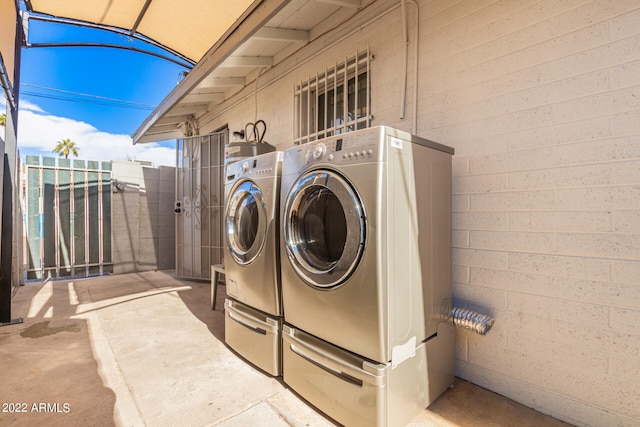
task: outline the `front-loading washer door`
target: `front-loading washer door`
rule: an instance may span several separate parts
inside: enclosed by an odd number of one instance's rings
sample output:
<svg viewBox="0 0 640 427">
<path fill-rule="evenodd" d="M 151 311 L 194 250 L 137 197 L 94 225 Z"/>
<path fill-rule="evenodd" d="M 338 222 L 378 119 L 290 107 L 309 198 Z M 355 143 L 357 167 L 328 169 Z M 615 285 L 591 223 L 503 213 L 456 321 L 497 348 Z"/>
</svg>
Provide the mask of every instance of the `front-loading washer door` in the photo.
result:
<svg viewBox="0 0 640 427">
<path fill-rule="evenodd" d="M 226 236 L 226 242 L 229 250 L 235 262 L 241 265 L 248 265 L 260 254 L 266 238 L 266 207 L 261 190 L 253 181 L 246 180 L 237 184 L 232 191 L 227 203 L 225 222 Z"/>
<path fill-rule="evenodd" d="M 311 286 L 322 289 L 334 288 L 344 283 L 357 267 L 364 248 L 366 225 L 364 209 L 360 198 L 352 186 L 337 172 L 330 170 L 312 170 L 302 175 L 294 184 L 286 200 L 283 229 L 287 255 L 298 276 Z"/>
</svg>

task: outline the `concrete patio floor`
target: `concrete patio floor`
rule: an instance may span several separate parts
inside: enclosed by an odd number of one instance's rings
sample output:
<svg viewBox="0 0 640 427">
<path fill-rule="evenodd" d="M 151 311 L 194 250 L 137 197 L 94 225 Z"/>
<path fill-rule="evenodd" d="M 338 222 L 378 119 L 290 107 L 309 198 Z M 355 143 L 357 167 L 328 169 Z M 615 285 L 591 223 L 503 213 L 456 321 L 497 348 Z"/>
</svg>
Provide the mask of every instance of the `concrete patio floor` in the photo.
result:
<svg viewBox="0 0 640 427">
<path fill-rule="evenodd" d="M 208 283 L 180 280 L 168 272 L 148 272 L 87 279 L 30 283 L 20 288 L 13 300 L 12 313 L 14 318 L 23 317 L 24 323 L 0 328 L 0 426 L 60 425 L 127 426 L 334 426 L 331 421 L 309 406 L 280 381 L 264 374 L 237 357 L 224 343 L 224 286 L 220 287 L 216 312 L 210 309 L 210 287 Z M 412 421 L 411 426 L 567 426 L 564 423 L 462 380 L 457 380 L 455 385 Z"/>
</svg>

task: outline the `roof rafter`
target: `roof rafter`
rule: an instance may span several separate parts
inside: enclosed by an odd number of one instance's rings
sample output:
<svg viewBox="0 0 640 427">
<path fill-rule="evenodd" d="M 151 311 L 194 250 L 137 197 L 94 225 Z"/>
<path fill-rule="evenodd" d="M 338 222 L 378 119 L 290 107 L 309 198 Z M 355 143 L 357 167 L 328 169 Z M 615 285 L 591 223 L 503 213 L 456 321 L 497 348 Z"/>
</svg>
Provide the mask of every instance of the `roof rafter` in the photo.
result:
<svg viewBox="0 0 640 427">
<path fill-rule="evenodd" d="M 358 8 L 361 6 L 361 0 L 315 0 L 316 2 L 321 3 L 336 5 L 341 7 Z"/>
<path fill-rule="evenodd" d="M 190 104 L 199 104 L 208 103 L 214 101 L 221 101 L 225 99 L 225 92 L 214 92 L 212 93 L 202 93 L 198 94 L 196 93 L 187 95 L 184 99 L 183 104 L 187 105 Z"/>
<path fill-rule="evenodd" d="M 255 39 L 278 41 L 307 42 L 310 40 L 310 32 L 305 30 L 286 29 L 269 27 L 263 27 L 257 31 L 253 37 Z"/>
<path fill-rule="evenodd" d="M 266 57 L 252 56 L 231 56 L 224 61 L 221 65 L 221 67 L 236 67 L 240 68 L 245 67 L 251 68 L 260 67 L 269 67 L 273 65 L 273 57 L 265 56 Z"/>
<path fill-rule="evenodd" d="M 212 78 L 205 78 L 197 87 L 204 88 L 227 87 L 240 86 L 244 86 L 246 82 L 245 77 L 216 77 Z"/>
</svg>

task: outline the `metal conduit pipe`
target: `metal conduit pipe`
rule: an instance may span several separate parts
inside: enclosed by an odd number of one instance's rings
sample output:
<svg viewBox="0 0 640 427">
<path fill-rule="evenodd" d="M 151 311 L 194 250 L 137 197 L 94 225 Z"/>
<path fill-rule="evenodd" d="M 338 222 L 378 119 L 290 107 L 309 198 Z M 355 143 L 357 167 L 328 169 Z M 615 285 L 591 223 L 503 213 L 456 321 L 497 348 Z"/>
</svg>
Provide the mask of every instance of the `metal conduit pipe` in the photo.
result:
<svg viewBox="0 0 640 427">
<path fill-rule="evenodd" d="M 404 119 L 406 115 L 407 81 L 408 77 L 408 51 L 409 43 L 407 19 L 407 13 L 406 3 L 408 2 L 415 7 L 414 22 L 414 38 L 413 43 L 414 47 L 413 86 L 414 97 L 413 114 L 412 133 L 417 135 L 417 127 L 418 93 L 419 49 L 419 8 L 418 3 L 414 0 L 401 0 L 402 41 L 403 41 L 402 75 L 401 92 L 401 106 L 400 119 Z"/>
<path fill-rule="evenodd" d="M 0 54 L 0 84 L 2 87 L 4 95 L 10 106 L 12 110 L 15 110 L 17 107 L 15 100 L 11 83 L 6 69 L 4 63 L 1 53 Z"/>
<path fill-rule="evenodd" d="M 420 42 L 419 33 L 419 8 L 418 4 L 416 0 L 408 0 L 416 9 L 414 17 L 415 18 L 414 27 L 415 34 L 414 39 L 414 88 L 414 96 L 413 117 L 412 134 L 417 135 L 418 111 L 418 102 L 419 98 L 418 83 L 419 61 L 419 40 Z"/>
<path fill-rule="evenodd" d="M 447 320 L 450 323 L 457 327 L 468 329 L 481 335 L 486 335 L 492 327 L 495 321 L 495 319 L 487 315 L 476 312 L 472 310 L 458 307 L 453 307 Z"/>
<path fill-rule="evenodd" d="M 407 80 L 408 54 L 408 33 L 407 24 L 406 7 L 405 0 L 400 0 L 401 12 L 402 36 L 403 52 L 402 63 L 402 67 L 401 99 L 400 106 L 401 110 L 400 115 L 400 119 L 405 119 L 406 103 Z"/>
</svg>

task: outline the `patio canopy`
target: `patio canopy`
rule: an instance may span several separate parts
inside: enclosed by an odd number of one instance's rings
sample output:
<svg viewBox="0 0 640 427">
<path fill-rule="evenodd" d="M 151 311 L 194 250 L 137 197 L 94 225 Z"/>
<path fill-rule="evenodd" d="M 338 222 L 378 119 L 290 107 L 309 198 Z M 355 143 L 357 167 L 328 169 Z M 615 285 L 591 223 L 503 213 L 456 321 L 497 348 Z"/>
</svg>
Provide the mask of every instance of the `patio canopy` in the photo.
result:
<svg viewBox="0 0 640 427">
<path fill-rule="evenodd" d="M 141 34 L 195 62 L 199 61 L 206 52 L 258 4 L 259 0 L 122 0 L 26 0 L 27 8 L 34 12 L 124 29 L 132 34 Z"/>
<path fill-rule="evenodd" d="M 198 121 L 217 106 L 255 81 L 262 71 L 277 64 L 329 29 L 337 27 L 354 15 L 374 4 L 374 0 L 115 0 L 25 0 L 30 11 L 122 29 L 131 34 L 147 37 L 195 63 L 194 67 L 139 127 L 132 135 L 133 144 L 180 138 L 198 133 Z M 380 13 L 373 9 L 370 14 Z"/>
</svg>

